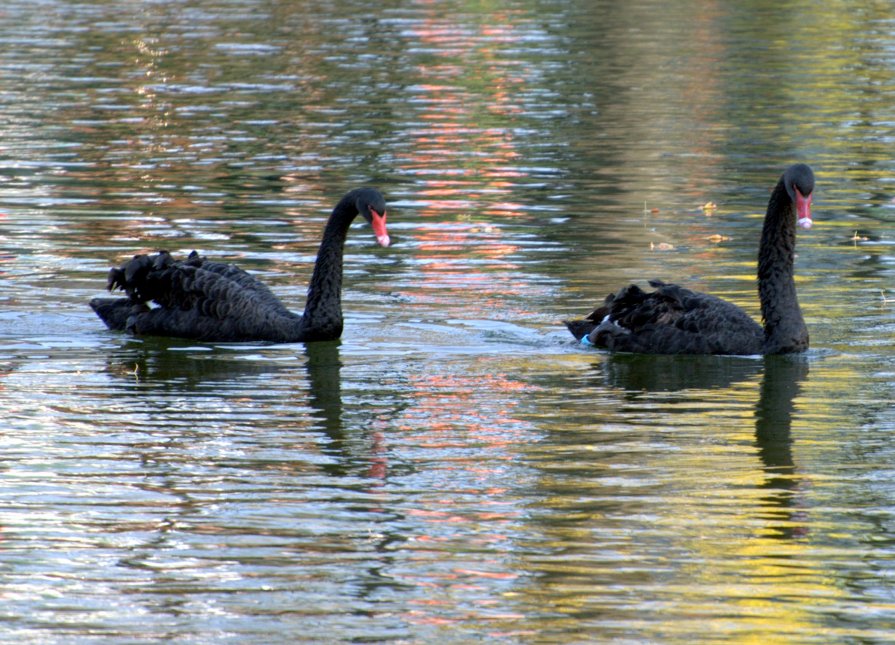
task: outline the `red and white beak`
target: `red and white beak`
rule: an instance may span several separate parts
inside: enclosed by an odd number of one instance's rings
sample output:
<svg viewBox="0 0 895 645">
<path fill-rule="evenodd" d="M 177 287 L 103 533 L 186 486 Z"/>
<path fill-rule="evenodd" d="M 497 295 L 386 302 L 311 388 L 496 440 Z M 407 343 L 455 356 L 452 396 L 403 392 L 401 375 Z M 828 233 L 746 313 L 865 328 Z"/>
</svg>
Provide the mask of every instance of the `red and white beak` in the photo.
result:
<svg viewBox="0 0 895 645">
<path fill-rule="evenodd" d="M 388 247 L 390 243 L 390 238 L 387 231 L 386 224 L 386 212 L 380 213 L 370 207 L 371 222 L 374 234 L 379 245 L 383 247 Z"/>
<path fill-rule="evenodd" d="M 813 223 L 810 211 L 812 196 L 810 193 L 807 197 L 802 195 L 798 188 L 795 188 L 796 198 L 797 219 L 798 225 L 804 229 L 810 229 Z"/>
</svg>

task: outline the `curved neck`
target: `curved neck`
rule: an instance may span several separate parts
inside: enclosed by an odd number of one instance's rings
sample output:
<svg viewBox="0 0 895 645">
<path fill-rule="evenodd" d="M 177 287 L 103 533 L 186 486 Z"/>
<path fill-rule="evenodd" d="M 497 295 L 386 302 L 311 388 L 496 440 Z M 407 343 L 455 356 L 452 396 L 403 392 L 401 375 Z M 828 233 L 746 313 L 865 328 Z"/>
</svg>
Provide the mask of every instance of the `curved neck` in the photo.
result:
<svg viewBox="0 0 895 645">
<path fill-rule="evenodd" d="M 761 237 L 758 260 L 758 286 L 765 337 L 765 353 L 783 353 L 801 351 L 807 348 L 808 334 L 797 299 L 793 269 L 795 250 L 795 217 L 794 207 L 781 178 L 774 190 L 770 199 Z"/>
<path fill-rule="evenodd" d="M 358 214 L 353 193 L 349 193 L 337 205 L 330 216 L 325 227 L 308 291 L 306 304 L 301 323 L 303 336 L 308 340 L 322 340 L 338 338 L 341 334 L 343 323 L 341 304 L 341 290 L 342 286 L 344 245 L 350 224 Z"/>
</svg>

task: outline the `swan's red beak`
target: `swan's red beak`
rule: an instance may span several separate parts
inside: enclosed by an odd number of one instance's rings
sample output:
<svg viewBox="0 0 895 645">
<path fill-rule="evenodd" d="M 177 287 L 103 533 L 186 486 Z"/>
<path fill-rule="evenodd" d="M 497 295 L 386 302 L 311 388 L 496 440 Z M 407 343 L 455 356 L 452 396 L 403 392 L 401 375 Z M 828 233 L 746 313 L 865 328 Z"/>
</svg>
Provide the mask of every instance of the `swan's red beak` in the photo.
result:
<svg viewBox="0 0 895 645">
<path fill-rule="evenodd" d="M 810 229 L 813 223 L 810 211 L 812 197 L 811 193 L 807 196 L 803 196 L 799 190 L 795 187 L 796 199 L 797 223 L 804 229 Z"/>
<path fill-rule="evenodd" d="M 390 238 L 387 231 L 386 224 L 386 217 L 388 213 L 384 212 L 381 214 L 372 208 L 370 208 L 371 222 L 374 234 L 379 245 L 383 247 L 388 247 L 390 243 Z"/>
</svg>

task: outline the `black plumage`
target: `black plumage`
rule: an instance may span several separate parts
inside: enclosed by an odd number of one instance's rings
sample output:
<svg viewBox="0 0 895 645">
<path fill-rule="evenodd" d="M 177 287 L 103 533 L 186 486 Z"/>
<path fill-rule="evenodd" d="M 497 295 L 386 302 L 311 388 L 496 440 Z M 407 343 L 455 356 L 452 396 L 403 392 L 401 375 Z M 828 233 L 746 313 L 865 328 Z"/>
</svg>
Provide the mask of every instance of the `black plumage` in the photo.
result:
<svg viewBox="0 0 895 645">
<path fill-rule="evenodd" d="M 317 256 L 303 316 L 293 313 L 263 284 L 235 265 L 210 261 L 193 251 L 186 260 L 178 261 L 165 251 L 150 255 L 137 255 L 120 267 L 111 269 L 108 281 L 108 290 L 120 289 L 127 294 L 126 298 L 95 298 L 89 304 L 110 329 L 127 331 L 136 335 L 170 336 L 208 341 L 251 341 L 292 342 L 330 340 L 340 337 L 343 325 L 341 294 L 344 244 L 350 224 L 359 213 L 370 223 L 379 244 L 387 247 L 390 242 L 386 229 L 386 208 L 383 196 L 373 188 L 361 188 L 349 192 L 337 204 L 327 222 Z"/>
<path fill-rule="evenodd" d="M 805 228 L 811 227 L 810 207 L 814 185 L 813 171 L 806 164 L 794 164 L 783 173 L 770 198 L 760 241 L 758 259 L 758 287 L 763 323 L 762 327 L 739 307 L 716 297 L 659 281 L 650 281 L 655 291 L 647 292 L 634 285 L 622 288 L 618 293 L 607 296 L 604 303 L 583 320 L 567 321 L 566 326 L 579 341 L 614 351 L 661 354 L 729 354 L 733 355 L 778 354 L 804 351 L 808 348 L 809 336 L 797 299 L 793 271 L 796 223 Z"/>
</svg>

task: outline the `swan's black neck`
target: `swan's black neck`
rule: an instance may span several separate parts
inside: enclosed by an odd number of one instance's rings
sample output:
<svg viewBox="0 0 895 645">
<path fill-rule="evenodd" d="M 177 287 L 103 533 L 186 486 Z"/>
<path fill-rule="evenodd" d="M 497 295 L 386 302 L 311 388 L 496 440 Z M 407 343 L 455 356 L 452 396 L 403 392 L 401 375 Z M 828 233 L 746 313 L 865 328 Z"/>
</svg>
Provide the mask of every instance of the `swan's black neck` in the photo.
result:
<svg viewBox="0 0 895 645">
<path fill-rule="evenodd" d="M 771 354 L 805 351 L 808 345 L 808 332 L 797 300 L 794 277 L 795 232 L 796 220 L 795 204 L 787 192 L 782 176 L 770 198 L 759 247 L 758 266 L 758 285 L 765 336 L 764 353 Z"/>
<path fill-rule="evenodd" d="M 326 224 L 309 287 L 305 309 L 301 320 L 302 340 L 328 340 L 340 337 L 343 325 L 341 302 L 344 245 L 350 225 L 358 213 L 356 203 L 355 190 L 345 195 L 335 207 Z"/>
</svg>

